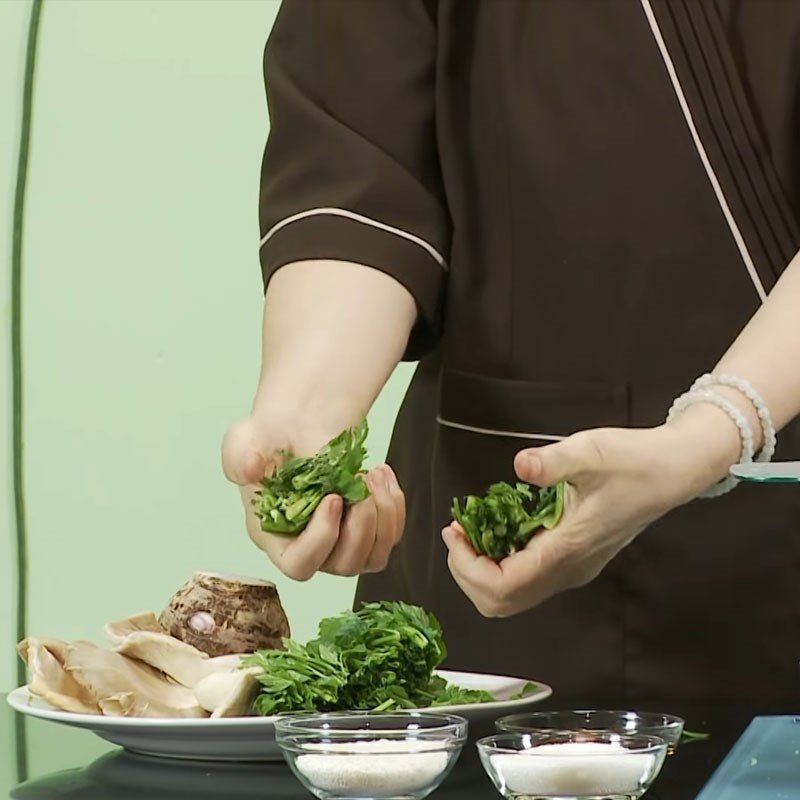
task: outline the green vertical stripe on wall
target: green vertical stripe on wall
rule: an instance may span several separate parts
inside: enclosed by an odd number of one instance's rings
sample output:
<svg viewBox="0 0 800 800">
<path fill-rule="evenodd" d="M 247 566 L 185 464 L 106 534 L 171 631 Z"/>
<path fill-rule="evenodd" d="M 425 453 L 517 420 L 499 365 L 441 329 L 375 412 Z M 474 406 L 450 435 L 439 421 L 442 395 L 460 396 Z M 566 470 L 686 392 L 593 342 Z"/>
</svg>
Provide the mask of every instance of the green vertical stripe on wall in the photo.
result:
<svg viewBox="0 0 800 800">
<path fill-rule="evenodd" d="M 11 274 L 12 410 L 12 448 L 16 542 L 17 592 L 16 636 L 18 641 L 25 637 L 27 624 L 27 536 L 24 495 L 23 452 L 23 376 L 22 353 L 22 261 L 25 199 L 30 148 L 33 92 L 37 42 L 43 0 L 33 0 L 28 30 L 25 60 L 20 137 L 13 213 Z M 17 714 L 16 737 L 16 754 L 17 780 L 21 782 L 27 779 L 27 753 L 24 720 Z M 17 670 L 18 684 L 25 683 L 25 665 L 19 660 Z"/>
</svg>

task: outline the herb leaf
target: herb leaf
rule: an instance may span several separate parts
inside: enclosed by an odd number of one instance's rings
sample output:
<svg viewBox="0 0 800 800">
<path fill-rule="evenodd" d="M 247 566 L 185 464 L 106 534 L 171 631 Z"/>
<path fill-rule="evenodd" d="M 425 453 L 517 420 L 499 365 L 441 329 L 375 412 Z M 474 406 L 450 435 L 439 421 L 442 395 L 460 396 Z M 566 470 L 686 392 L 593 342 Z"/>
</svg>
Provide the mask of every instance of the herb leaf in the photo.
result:
<svg viewBox="0 0 800 800">
<path fill-rule="evenodd" d="M 285 711 L 324 710 L 335 708 L 341 690 L 347 679 L 347 674 L 338 652 L 317 642 L 302 645 L 288 638 L 284 642 L 285 650 L 259 651 L 242 659 L 242 666 L 260 666 L 264 671 L 257 677 L 261 685 L 259 693 L 254 702 L 253 709 L 258 715 L 274 715 Z"/>
<path fill-rule="evenodd" d="M 551 487 L 535 489 L 524 483 L 517 483 L 515 487 L 503 481 L 491 485 L 483 497 L 470 495 L 464 498 L 463 505 L 455 497 L 452 508 L 453 519 L 461 525 L 476 553 L 486 555 L 498 561 L 515 552 L 524 548 L 536 530 L 543 527 L 550 529 L 557 525 L 563 513 L 565 486 L 563 482 Z"/>
<path fill-rule="evenodd" d="M 681 735 L 680 742 L 685 744 L 700 741 L 704 741 L 710 738 L 710 734 L 705 732 L 695 732 L 687 730 L 684 730 Z"/>
<path fill-rule="evenodd" d="M 321 621 L 317 638 L 304 645 L 286 639 L 284 651 L 259 651 L 241 660 L 244 666 L 260 666 L 263 673 L 258 677 L 261 687 L 253 707 L 257 714 L 265 715 L 306 710 L 387 710 L 490 701 L 494 699 L 488 692 L 465 689 L 449 684 L 433 671 L 447 657 L 441 629 L 436 618 L 419 607 L 394 601 L 365 604 L 358 612 L 350 611 Z"/>
<path fill-rule="evenodd" d="M 265 478 L 254 502 L 255 513 L 260 518 L 262 531 L 296 536 L 305 528 L 314 512 L 324 497 L 330 494 L 339 494 L 347 506 L 356 503 L 369 497 L 369 491 L 361 473 L 363 462 L 366 456 L 365 442 L 368 431 L 367 422 L 364 418 L 356 428 L 345 430 L 329 442 L 312 457 L 300 457 L 282 451 L 285 460 L 270 477 Z"/>
<path fill-rule="evenodd" d="M 520 691 L 516 693 L 509 698 L 511 700 L 516 700 L 523 699 L 533 694 L 539 690 L 539 686 L 536 682 L 527 681 Z"/>
</svg>

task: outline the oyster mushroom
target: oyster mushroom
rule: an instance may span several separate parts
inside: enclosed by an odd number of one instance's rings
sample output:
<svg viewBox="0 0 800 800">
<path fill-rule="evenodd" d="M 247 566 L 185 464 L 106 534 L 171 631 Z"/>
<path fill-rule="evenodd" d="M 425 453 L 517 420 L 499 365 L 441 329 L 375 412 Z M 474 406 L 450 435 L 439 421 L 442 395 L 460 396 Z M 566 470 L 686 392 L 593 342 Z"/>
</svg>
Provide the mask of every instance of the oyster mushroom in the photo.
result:
<svg viewBox="0 0 800 800">
<path fill-rule="evenodd" d="M 105 714 L 151 717 L 204 717 L 206 713 L 197 701 L 191 690 L 167 679 L 163 673 L 147 664 L 114 651 L 109 651 L 85 641 L 76 641 L 70 645 L 65 667 L 74 679 L 97 703 Z"/>
<path fill-rule="evenodd" d="M 70 643 L 54 639 L 39 639 L 31 637 L 18 644 L 18 652 L 29 667 L 31 677 L 28 689 L 55 707 L 74 712 L 157 717 L 200 717 L 207 716 L 190 689 L 173 683 L 162 673 L 144 663 L 84 641 Z"/>
<path fill-rule="evenodd" d="M 59 650 L 62 655 L 66 652 L 66 643 L 62 643 L 64 647 L 56 647 L 54 652 L 40 639 L 30 637 L 20 642 L 17 648 L 20 656 L 27 665 L 29 673 L 28 689 L 33 694 L 39 696 L 52 706 L 69 712 L 95 714 L 100 713 L 100 709 L 92 697 L 81 685 L 77 683 L 56 654 Z"/>
<path fill-rule="evenodd" d="M 164 673 L 181 685 L 191 688 L 199 681 L 208 675 L 221 671 L 231 671 L 238 667 L 240 656 L 234 655 L 211 658 L 207 654 L 184 642 L 163 632 L 152 611 L 106 625 L 105 630 L 115 652 L 139 660 Z"/>
<path fill-rule="evenodd" d="M 274 584 L 263 580 L 208 572 L 197 572 L 170 600 L 159 617 L 159 623 L 165 632 L 212 656 L 252 652 L 258 649 L 282 649 L 282 639 L 290 635 L 289 625 Z"/>
<path fill-rule="evenodd" d="M 262 671 L 260 667 L 248 667 L 248 668 L 210 674 L 197 683 L 194 688 L 195 696 L 202 707 L 211 714 L 211 718 L 242 716 L 249 714 L 258 689 L 257 677 Z"/>
<path fill-rule="evenodd" d="M 133 633 L 140 632 L 145 632 L 164 633 L 155 614 L 151 611 L 147 611 L 116 621 L 108 623 L 104 626 L 104 631 L 111 644 L 115 646 L 119 644 L 128 636 Z"/>
</svg>

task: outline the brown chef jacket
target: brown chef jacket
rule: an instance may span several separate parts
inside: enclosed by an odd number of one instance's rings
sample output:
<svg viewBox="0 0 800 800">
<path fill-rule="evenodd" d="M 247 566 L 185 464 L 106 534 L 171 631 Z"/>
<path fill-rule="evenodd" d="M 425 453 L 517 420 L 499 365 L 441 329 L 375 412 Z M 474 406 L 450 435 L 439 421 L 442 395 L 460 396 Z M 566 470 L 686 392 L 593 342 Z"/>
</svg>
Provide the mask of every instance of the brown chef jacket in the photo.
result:
<svg viewBox="0 0 800 800">
<path fill-rule="evenodd" d="M 451 667 L 535 677 L 554 685 L 560 696 L 796 698 L 800 690 L 800 490 L 796 488 L 743 486 L 720 500 L 692 502 L 651 526 L 591 583 L 508 620 L 484 620 L 457 587 L 447 569 L 440 529 L 449 521 L 452 498 L 513 476 L 513 453 L 594 426 L 652 426 L 660 423 L 673 397 L 716 363 L 800 246 L 800 0 L 284 0 L 264 58 L 271 127 L 263 165 L 260 202 L 261 260 L 265 282 L 281 266 L 300 259 L 331 258 L 361 263 L 390 274 L 412 292 L 420 312 L 406 355 L 420 363 L 397 421 L 388 459 L 398 474 L 409 504 L 406 532 L 385 573 L 361 579 L 357 599 L 397 598 L 425 605 L 443 623 Z M 794 424 L 782 433 L 778 459 L 800 455 L 800 428 Z M 331 302 L 348 303 L 358 315 L 358 297 L 335 297 Z"/>
</svg>

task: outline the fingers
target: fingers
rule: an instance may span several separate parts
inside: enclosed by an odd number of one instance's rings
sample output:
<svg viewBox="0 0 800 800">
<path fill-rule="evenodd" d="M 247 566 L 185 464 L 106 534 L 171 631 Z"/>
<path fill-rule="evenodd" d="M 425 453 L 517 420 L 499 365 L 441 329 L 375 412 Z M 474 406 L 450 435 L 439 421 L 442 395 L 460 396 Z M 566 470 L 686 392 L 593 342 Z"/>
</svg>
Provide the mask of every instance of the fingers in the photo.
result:
<svg viewBox="0 0 800 800">
<path fill-rule="evenodd" d="M 403 537 L 405 527 L 406 515 L 406 506 L 405 497 L 396 475 L 391 467 L 385 465 L 390 477 L 389 482 L 390 492 L 396 511 L 397 524 L 394 544 L 397 545 Z"/>
<path fill-rule="evenodd" d="M 266 553 L 284 574 L 297 580 L 306 581 L 318 570 L 342 576 L 353 576 L 368 572 L 378 572 L 385 569 L 392 550 L 401 538 L 405 522 L 405 499 L 395 475 L 387 464 L 368 472 L 365 478 L 370 489 L 370 497 L 344 511 L 341 498 L 337 496 L 329 496 L 323 500 L 303 532 L 296 537 L 279 536 L 262 531 L 259 520 L 253 512 L 252 503 L 257 487 L 250 485 L 240 487 L 245 508 L 248 534 L 255 544 Z"/>
<path fill-rule="evenodd" d="M 405 503 L 402 492 L 392 470 L 386 464 L 370 471 L 365 477 L 370 490 L 370 497 L 350 508 L 345 516 L 338 543 L 323 567 L 324 571 L 339 575 L 348 576 L 381 571 L 386 567 L 391 551 L 401 537 L 405 518 Z"/>
<path fill-rule="evenodd" d="M 404 498 L 394 473 L 388 465 L 383 465 L 371 473 L 369 477 L 370 487 L 377 511 L 376 539 L 372 551 L 369 555 L 363 572 L 379 572 L 386 568 L 391 551 L 401 538 L 404 524 L 405 510 Z"/>
<path fill-rule="evenodd" d="M 249 484 L 256 484 L 264 478 L 269 465 L 268 461 L 257 446 L 251 420 L 247 418 L 235 423 L 229 428 L 223 440 L 222 447 L 222 462 L 224 473 L 229 480 L 242 486 Z"/>
<path fill-rule="evenodd" d="M 518 452 L 514 461 L 514 467 L 517 474 L 522 480 L 541 486 L 551 486 L 561 481 L 571 481 L 596 469 L 601 465 L 603 459 L 602 452 L 592 436 L 580 432 L 558 443 L 539 448 L 530 448 Z"/>
<path fill-rule="evenodd" d="M 562 589 L 568 588 L 571 570 L 561 569 L 565 562 L 555 531 L 547 531 L 533 538 L 525 550 L 512 554 L 498 563 L 485 556 L 476 554 L 461 527 L 455 523 L 442 531 L 448 550 L 448 566 L 456 582 L 473 603 L 479 612 L 486 617 L 506 617 L 535 606 Z"/>
<path fill-rule="evenodd" d="M 337 542 L 330 555 L 321 566 L 324 571 L 338 575 L 351 577 L 360 574 L 375 544 L 377 531 L 377 511 L 373 497 L 371 496 L 349 508 L 342 524 Z"/>
<path fill-rule="evenodd" d="M 240 488 L 245 509 L 247 530 L 251 539 L 285 575 L 299 581 L 309 580 L 317 571 L 321 570 L 330 557 L 339 539 L 339 531 L 343 514 L 343 503 L 341 497 L 333 495 L 324 498 L 314 513 L 306 528 L 297 536 L 288 536 L 269 533 L 262 530 L 260 522 L 252 509 L 252 501 L 255 496 L 255 487 L 248 486 Z"/>
<path fill-rule="evenodd" d="M 336 495 L 330 495 L 322 501 L 304 530 L 300 535 L 293 537 L 280 536 L 262 532 L 261 536 L 254 539 L 261 549 L 265 550 L 276 565 L 287 576 L 299 581 L 309 580 L 326 562 L 337 543 L 343 508 L 342 498 Z"/>
<path fill-rule="evenodd" d="M 297 580 L 304 581 L 310 579 L 325 563 L 336 546 L 340 536 L 339 532 L 343 513 L 343 500 L 337 495 L 328 495 L 320 504 L 306 527 L 301 534 L 290 539 L 289 543 L 281 552 L 276 564 L 285 574 Z"/>
<path fill-rule="evenodd" d="M 481 559 L 491 560 L 475 553 L 462 529 L 456 522 L 442 530 L 442 537 L 448 550 L 447 563 L 451 573 L 456 581 L 466 593 L 470 595 L 467 586 L 471 588 L 482 580 L 489 581 L 493 577 L 490 566 L 481 564 Z"/>
<path fill-rule="evenodd" d="M 502 616 L 499 603 L 492 602 L 490 594 L 485 588 L 499 586 L 502 579 L 502 573 L 499 565 L 486 556 L 476 554 L 460 526 L 455 523 L 442 531 L 442 537 L 448 549 L 448 567 L 455 581 L 483 616 Z"/>
</svg>

